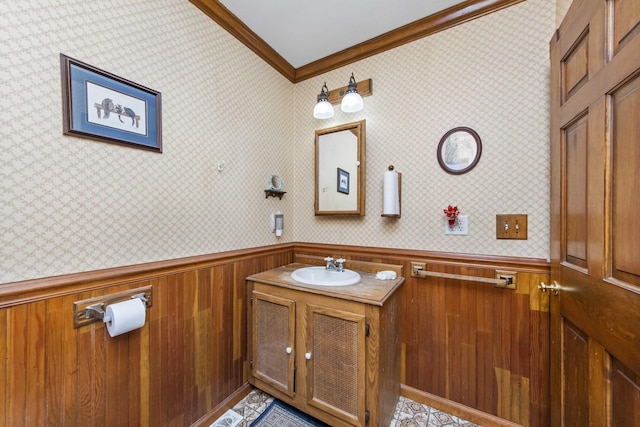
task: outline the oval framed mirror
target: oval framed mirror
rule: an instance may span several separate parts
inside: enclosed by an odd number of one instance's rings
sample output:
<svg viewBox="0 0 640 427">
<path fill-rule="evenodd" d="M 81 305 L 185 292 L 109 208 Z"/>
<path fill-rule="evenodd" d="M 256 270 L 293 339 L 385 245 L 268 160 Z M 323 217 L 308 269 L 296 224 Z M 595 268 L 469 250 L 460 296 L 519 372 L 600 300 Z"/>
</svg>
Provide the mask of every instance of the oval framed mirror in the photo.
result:
<svg viewBox="0 0 640 427">
<path fill-rule="evenodd" d="M 315 131 L 315 215 L 365 215 L 365 161 L 366 131 L 365 120 L 360 121 Z"/>
<path fill-rule="evenodd" d="M 477 132 L 470 128 L 466 127 L 457 127 L 450 130 L 441 138 L 437 150 L 437 159 L 442 169 L 447 173 L 457 175 L 466 173 L 473 169 L 477 164 L 480 158 L 482 151 L 482 145 L 480 137 Z"/>
</svg>

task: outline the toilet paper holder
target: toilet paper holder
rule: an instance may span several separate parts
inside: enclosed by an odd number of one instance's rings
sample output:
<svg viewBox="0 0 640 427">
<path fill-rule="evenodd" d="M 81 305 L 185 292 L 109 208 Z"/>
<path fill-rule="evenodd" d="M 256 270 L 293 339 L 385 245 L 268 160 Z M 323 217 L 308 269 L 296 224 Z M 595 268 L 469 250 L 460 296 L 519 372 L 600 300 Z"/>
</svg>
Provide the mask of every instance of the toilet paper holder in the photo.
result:
<svg viewBox="0 0 640 427">
<path fill-rule="evenodd" d="M 108 305 L 124 301 L 129 299 L 138 298 L 144 303 L 146 308 L 151 308 L 153 299 L 152 296 L 153 286 L 146 286 L 103 296 L 74 302 L 74 328 L 78 328 L 85 325 L 104 320 L 105 310 Z"/>
<path fill-rule="evenodd" d="M 104 303 L 98 303 L 85 307 L 85 319 L 95 318 L 101 320 L 105 321 L 109 321 L 109 319 L 105 320 L 105 313 L 104 308 L 105 310 L 106 304 Z M 134 295 L 129 298 L 131 299 L 138 298 L 146 305 L 147 299 L 144 293 Z"/>
</svg>

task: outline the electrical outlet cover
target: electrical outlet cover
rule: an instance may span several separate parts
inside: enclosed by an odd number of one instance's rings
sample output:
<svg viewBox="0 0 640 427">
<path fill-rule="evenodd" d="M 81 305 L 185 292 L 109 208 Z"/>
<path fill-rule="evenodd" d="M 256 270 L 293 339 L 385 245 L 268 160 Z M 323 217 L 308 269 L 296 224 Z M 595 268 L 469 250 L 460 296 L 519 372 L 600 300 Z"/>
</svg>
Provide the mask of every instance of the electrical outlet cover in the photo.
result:
<svg viewBox="0 0 640 427">
<path fill-rule="evenodd" d="M 444 223 L 445 235 L 469 235 L 469 224 L 468 215 L 458 215 L 456 222 L 453 226 L 450 226 L 448 221 L 445 217 Z"/>
</svg>

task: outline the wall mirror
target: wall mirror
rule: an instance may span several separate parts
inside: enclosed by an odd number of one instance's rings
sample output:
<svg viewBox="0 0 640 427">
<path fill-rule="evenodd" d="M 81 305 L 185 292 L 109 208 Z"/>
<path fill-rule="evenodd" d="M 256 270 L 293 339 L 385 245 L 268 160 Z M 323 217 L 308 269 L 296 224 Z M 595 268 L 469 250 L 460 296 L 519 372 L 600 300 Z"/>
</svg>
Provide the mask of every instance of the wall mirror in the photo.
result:
<svg viewBox="0 0 640 427">
<path fill-rule="evenodd" d="M 317 130 L 315 134 L 315 215 L 365 215 L 365 149 L 366 145 L 365 126 L 365 120 L 325 129 Z"/>
</svg>

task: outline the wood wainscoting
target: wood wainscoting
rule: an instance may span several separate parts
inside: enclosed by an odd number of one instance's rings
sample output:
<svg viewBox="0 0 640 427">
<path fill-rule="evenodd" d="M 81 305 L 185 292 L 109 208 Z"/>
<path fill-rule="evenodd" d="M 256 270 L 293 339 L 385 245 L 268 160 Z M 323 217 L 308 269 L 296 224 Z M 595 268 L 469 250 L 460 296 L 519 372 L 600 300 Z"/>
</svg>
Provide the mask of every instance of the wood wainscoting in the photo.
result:
<svg viewBox="0 0 640 427">
<path fill-rule="evenodd" d="M 174 426 L 207 425 L 248 391 L 244 361 L 246 328 L 245 313 L 245 276 L 292 262 L 292 244 L 225 253 L 0 285 L 0 426 Z M 153 306 L 147 310 L 146 324 L 140 329 L 111 339 L 102 321 L 74 329 L 73 305 L 76 301 L 149 285 L 153 287 Z"/>
<path fill-rule="evenodd" d="M 247 392 L 245 276 L 293 262 L 296 255 L 340 256 L 354 260 L 404 265 L 406 280 L 400 290 L 402 318 L 401 380 L 404 395 L 483 425 L 510 424 L 542 426 L 549 425 L 549 330 L 548 297 L 536 289 L 540 281 L 548 281 L 549 267 L 545 260 L 465 255 L 381 248 L 370 248 L 302 243 L 288 243 L 265 247 L 0 285 L 0 426 L 207 426 Z M 153 300 L 144 328 L 111 339 L 100 321 L 74 330 L 73 306 L 76 301 L 153 285 Z M 494 277 L 494 269 L 518 271 L 518 290 L 495 289 L 492 285 L 436 277 L 420 278 L 410 277 L 410 262 L 426 262 L 431 270 L 455 274 Z"/>
</svg>

